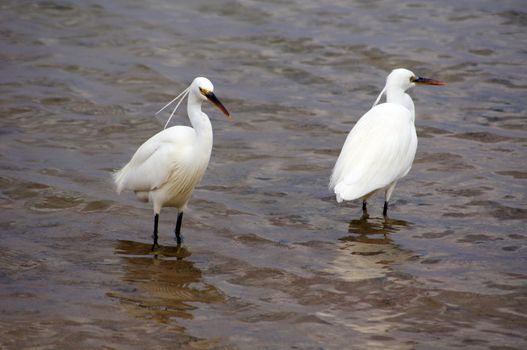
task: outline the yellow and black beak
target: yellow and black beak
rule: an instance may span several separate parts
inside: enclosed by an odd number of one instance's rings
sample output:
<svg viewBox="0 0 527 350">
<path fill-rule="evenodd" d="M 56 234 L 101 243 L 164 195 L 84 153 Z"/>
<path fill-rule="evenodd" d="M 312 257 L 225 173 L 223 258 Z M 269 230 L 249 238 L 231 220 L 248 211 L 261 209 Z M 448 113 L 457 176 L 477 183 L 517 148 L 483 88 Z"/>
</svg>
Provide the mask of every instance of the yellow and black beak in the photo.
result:
<svg viewBox="0 0 527 350">
<path fill-rule="evenodd" d="M 414 83 L 424 85 L 430 85 L 443 86 L 447 84 L 441 81 L 428 78 L 421 77 L 417 77 L 413 79 L 413 81 Z"/>
<path fill-rule="evenodd" d="M 230 118 L 230 114 L 224 106 L 220 101 L 215 95 L 213 92 L 209 91 L 206 91 L 202 94 L 211 102 L 226 115 L 226 116 Z"/>
</svg>

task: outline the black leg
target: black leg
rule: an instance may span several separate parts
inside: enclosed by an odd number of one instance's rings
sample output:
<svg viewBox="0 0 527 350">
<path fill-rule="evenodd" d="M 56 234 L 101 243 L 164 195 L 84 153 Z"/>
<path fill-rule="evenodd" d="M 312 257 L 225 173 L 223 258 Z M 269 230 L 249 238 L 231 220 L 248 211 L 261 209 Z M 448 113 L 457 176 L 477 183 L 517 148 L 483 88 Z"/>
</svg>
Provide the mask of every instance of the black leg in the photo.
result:
<svg viewBox="0 0 527 350">
<path fill-rule="evenodd" d="M 389 202 L 385 201 L 383 211 L 383 216 L 387 216 L 388 207 L 388 203 Z"/>
<path fill-rule="evenodd" d="M 360 219 L 362 221 L 368 220 L 369 216 L 367 209 L 367 203 L 364 199 L 363 201 L 362 206 L 362 215 Z"/>
<path fill-rule="evenodd" d="M 180 212 L 178 216 L 175 231 L 175 236 L 177 243 L 177 245 L 181 245 L 182 241 L 181 238 L 181 234 L 180 234 L 182 222 L 183 212 Z"/>
<path fill-rule="evenodd" d="M 159 247 L 158 242 L 158 227 L 159 215 L 157 214 L 155 214 L 154 221 L 154 232 L 152 237 L 153 239 L 153 244 L 151 250 L 154 251 L 156 247 Z"/>
</svg>

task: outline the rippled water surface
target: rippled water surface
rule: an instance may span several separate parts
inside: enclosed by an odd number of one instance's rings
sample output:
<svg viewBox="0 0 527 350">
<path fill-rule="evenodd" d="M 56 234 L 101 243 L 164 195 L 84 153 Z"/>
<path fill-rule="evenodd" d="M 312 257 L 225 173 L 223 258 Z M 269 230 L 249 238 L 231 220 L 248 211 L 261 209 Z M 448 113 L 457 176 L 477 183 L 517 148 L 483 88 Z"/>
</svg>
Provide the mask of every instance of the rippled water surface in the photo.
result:
<svg viewBox="0 0 527 350">
<path fill-rule="evenodd" d="M 523 1 L 314 1 L 310 0 L 152 1 L 23 1 L 5 0 L 0 3 L 0 228 L 0 347 L 8 349 L 250 349 L 527 349 L 527 203 L 526 51 L 527 7 Z M 125 163 L 138 145 L 162 128 L 151 115 L 199 75 L 209 76 L 234 119 L 230 122 L 208 104 L 204 108 L 212 119 L 215 135 L 211 164 L 191 201 L 183 223 L 184 247 L 178 250 L 172 237 L 176 212 L 169 208 L 161 213 L 160 253 L 151 255 L 152 209 L 129 194 L 117 196 L 112 188 L 111 172 Z M 371 200 L 369 217 L 362 216 L 360 203 L 337 204 L 327 188 L 329 174 L 349 129 L 374 101 L 389 71 L 399 65 L 448 83 L 446 87 L 420 87 L 413 91 L 420 144 L 413 169 L 395 191 L 388 220 L 382 217 L 382 197 Z M 184 112 L 178 112 L 177 123 L 189 123 Z"/>
</svg>

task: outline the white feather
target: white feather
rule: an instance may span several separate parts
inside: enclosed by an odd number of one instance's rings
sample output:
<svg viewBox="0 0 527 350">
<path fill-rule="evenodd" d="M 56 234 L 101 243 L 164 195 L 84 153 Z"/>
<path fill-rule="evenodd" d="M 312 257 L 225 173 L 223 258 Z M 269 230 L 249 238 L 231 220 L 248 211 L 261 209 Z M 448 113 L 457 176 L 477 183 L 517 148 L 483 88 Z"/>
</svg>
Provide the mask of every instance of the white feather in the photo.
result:
<svg viewBox="0 0 527 350">
<path fill-rule="evenodd" d="M 384 213 L 386 216 L 387 204 L 398 180 L 407 175 L 411 168 L 417 149 L 417 137 L 414 123 L 415 119 L 415 108 L 412 98 L 404 92 L 419 83 L 434 85 L 444 85 L 444 83 L 430 79 L 416 77 L 410 70 L 398 68 L 392 71 L 388 76 L 385 86 L 376 99 L 372 108 L 360 118 L 348 135 L 333 170 L 330 180 L 329 187 L 335 192 L 337 201 L 361 199 L 365 200 L 379 190 L 385 189 L 385 202 Z M 387 103 L 377 104 L 385 93 Z"/>
<path fill-rule="evenodd" d="M 193 128 L 182 126 L 174 126 L 160 132 L 152 137 L 139 147 L 128 164 L 114 174 L 114 178 L 118 193 L 124 190 L 130 190 L 135 192 L 140 200 L 163 203 L 162 206 L 173 206 L 183 209 L 191 194 L 193 189 L 202 178 L 209 162 L 211 151 L 211 147 L 207 150 L 202 147 L 196 147 L 196 133 Z"/>
<path fill-rule="evenodd" d="M 337 201 L 358 199 L 380 189 L 386 187 L 406 175 L 410 169 L 414 159 L 417 147 L 417 138 L 412 116 L 409 110 L 397 104 L 384 103 L 373 108 L 360 119 L 348 135 L 333 171 L 329 187 L 334 190 L 337 196 Z"/>
<path fill-rule="evenodd" d="M 201 91 L 206 91 L 210 94 L 213 90 L 212 84 L 208 79 L 199 77 L 178 97 L 184 98 L 188 94 L 187 111 L 192 127 L 182 126 L 176 126 L 168 128 L 154 135 L 139 147 L 128 163 L 120 170 L 114 173 L 114 180 L 117 192 L 120 193 L 125 190 L 133 191 L 140 200 L 152 202 L 155 214 L 159 214 L 162 207 L 176 207 L 180 213 L 184 210 L 195 186 L 199 183 L 203 176 L 209 163 L 213 141 L 212 127 L 208 116 L 201 111 L 201 103 L 207 99 Z M 162 110 L 178 99 L 176 98 L 166 105 Z"/>
</svg>

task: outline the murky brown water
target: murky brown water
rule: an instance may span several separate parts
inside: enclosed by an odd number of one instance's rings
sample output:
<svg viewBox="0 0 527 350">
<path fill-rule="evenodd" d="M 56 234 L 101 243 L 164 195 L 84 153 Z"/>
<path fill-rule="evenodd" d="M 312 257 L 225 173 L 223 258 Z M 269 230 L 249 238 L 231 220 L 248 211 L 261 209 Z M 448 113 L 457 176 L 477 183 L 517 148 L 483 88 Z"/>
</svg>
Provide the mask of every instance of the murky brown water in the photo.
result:
<svg viewBox="0 0 527 350">
<path fill-rule="evenodd" d="M 5 1 L 0 2 L 0 162 L 2 171 L 0 178 L 0 347 L 8 349 L 290 349 L 527 349 L 527 194 L 526 59 L 527 7 L 523 1 L 338 1 L 253 1 L 124 1 Z M 216 134 L 211 166 L 191 202 L 184 221 L 185 248 L 177 252 L 172 231 L 177 213 L 170 209 L 162 211 L 160 243 L 165 247 L 156 259 L 149 251 L 153 211 L 130 195 L 116 196 L 111 185 L 110 172 L 127 161 L 137 146 L 161 128 L 151 115 L 199 74 L 209 77 L 234 119 L 231 123 L 210 106 L 206 106 Z M 390 70 L 398 65 L 449 82 L 447 87 L 414 90 L 420 143 L 414 168 L 396 190 L 389 220 L 382 219 L 382 198 L 372 201 L 369 218 L 361 217 L 360 202 L 338 206 L 327 189 L 329 174 L 348 130 L 371 105 Z M 177 122 L 188 123 L 181 113 Z"/>
</svg>

